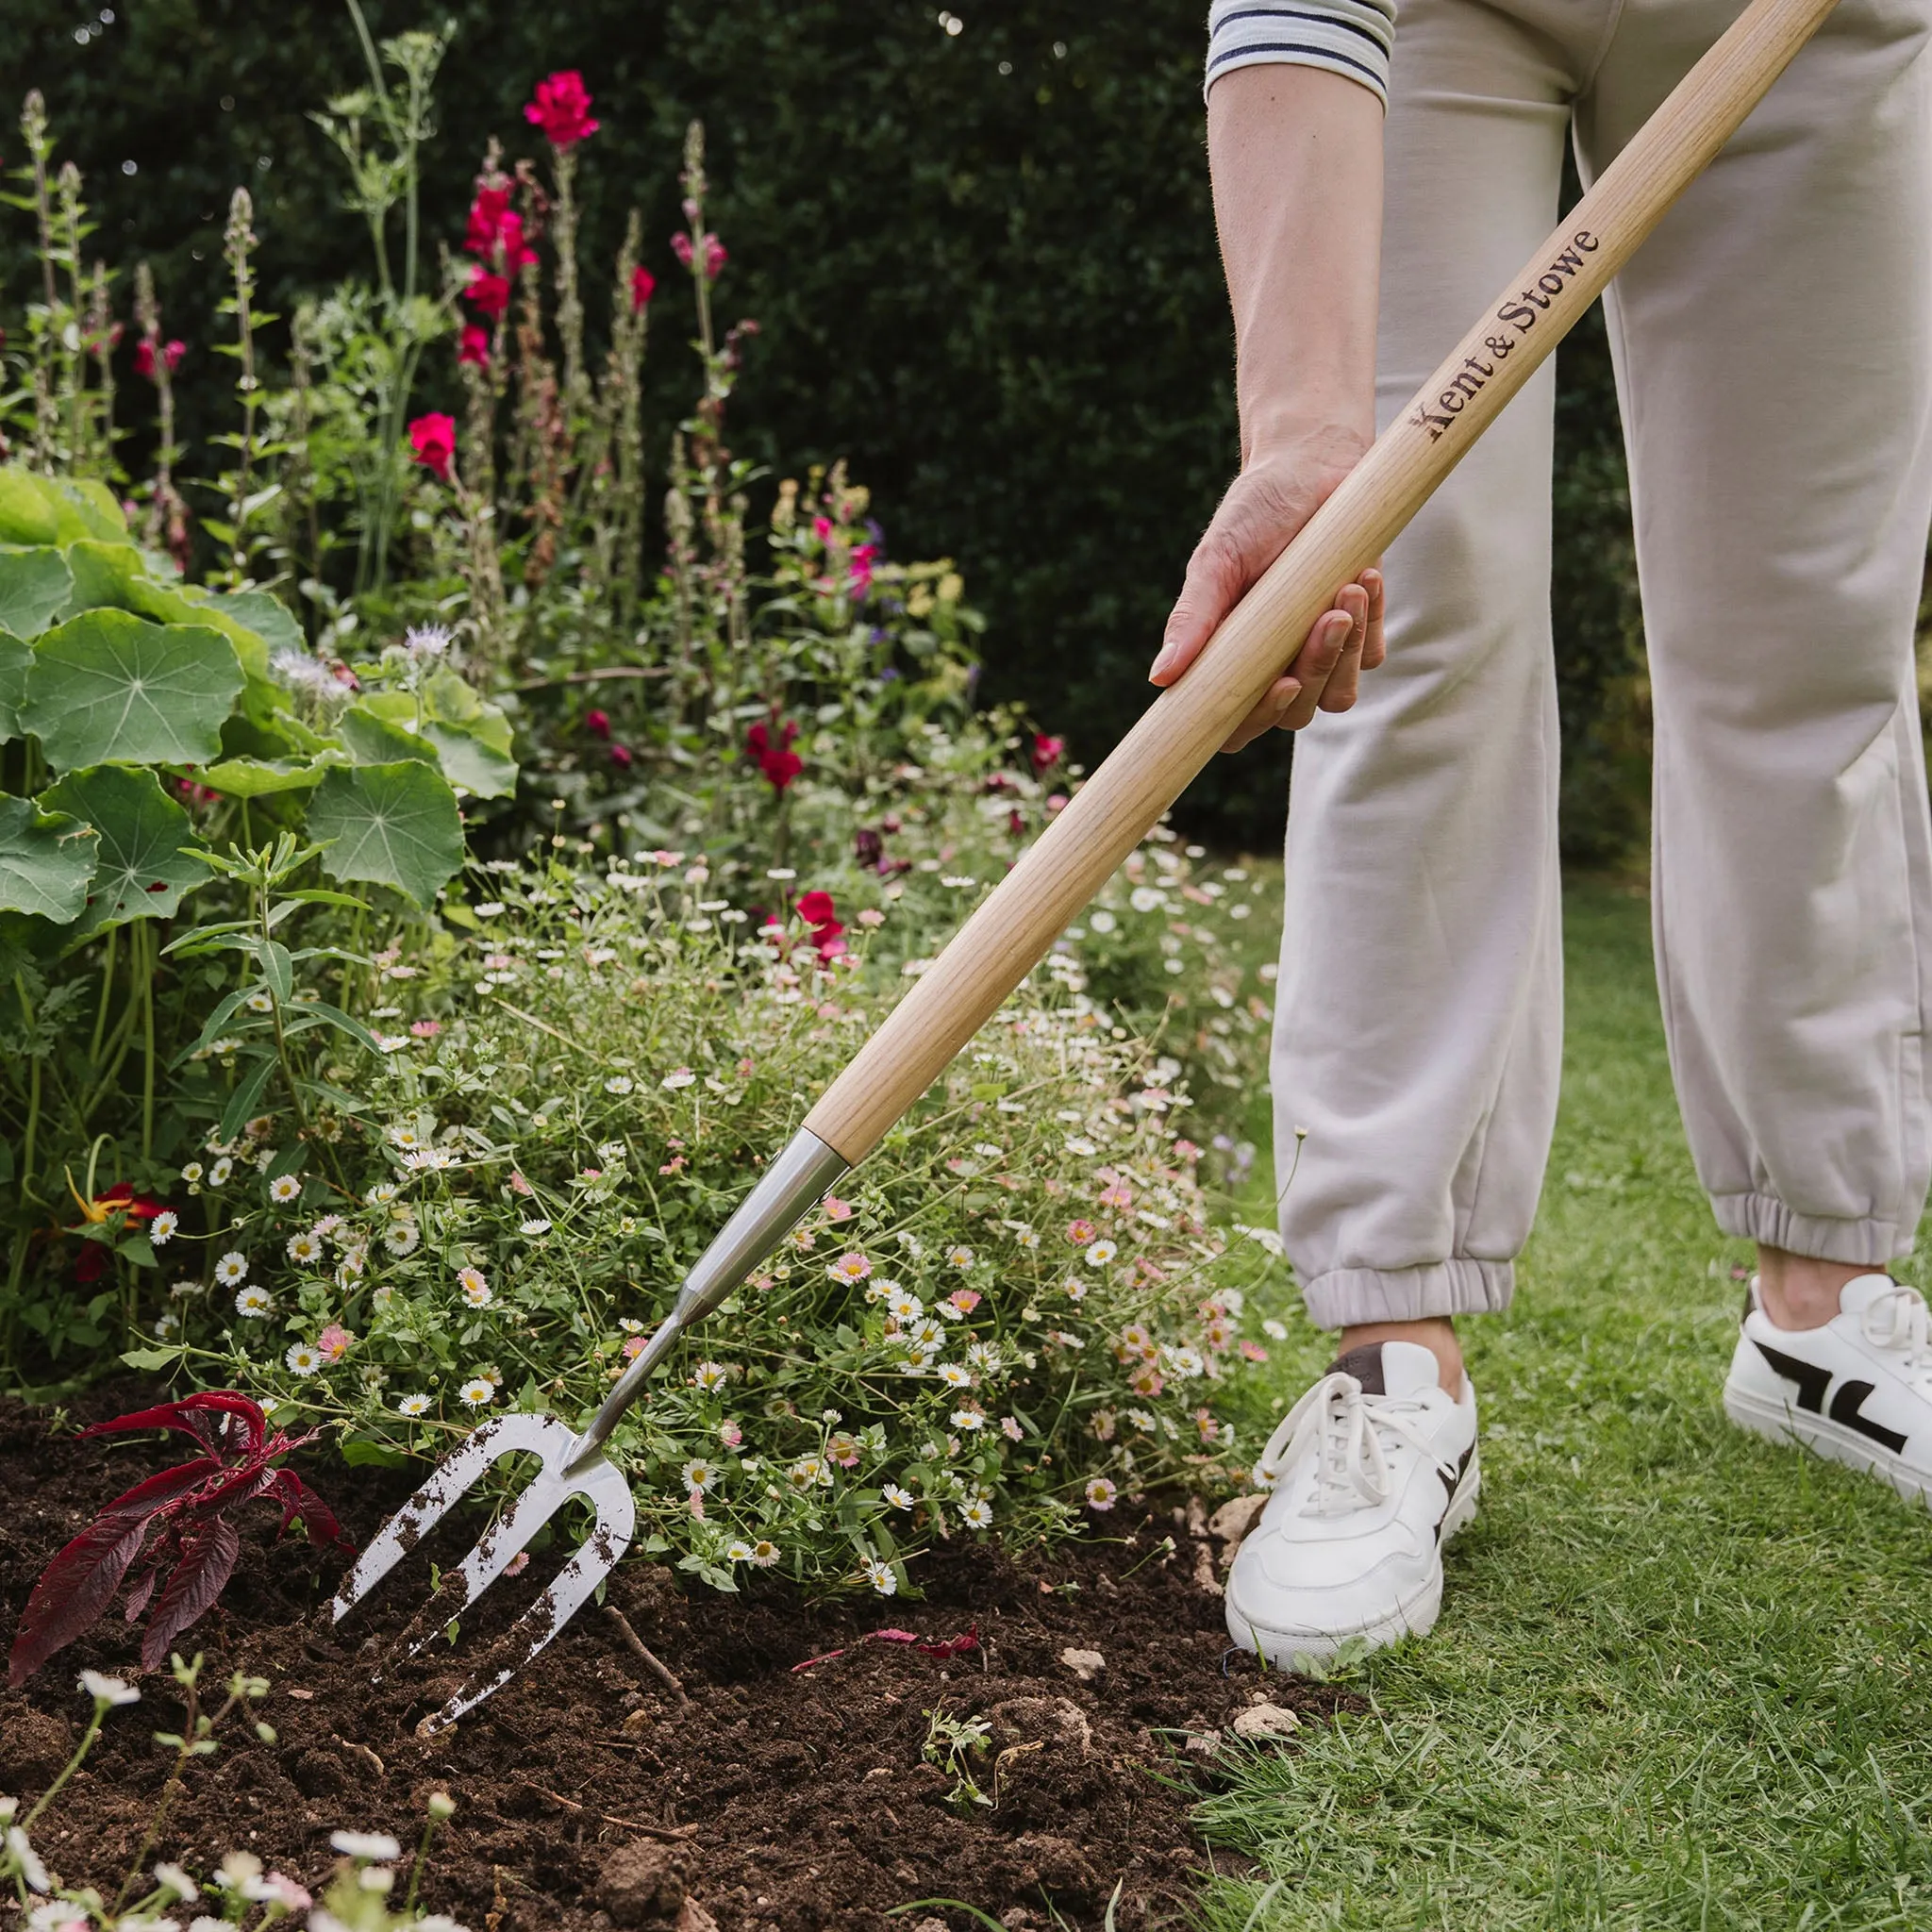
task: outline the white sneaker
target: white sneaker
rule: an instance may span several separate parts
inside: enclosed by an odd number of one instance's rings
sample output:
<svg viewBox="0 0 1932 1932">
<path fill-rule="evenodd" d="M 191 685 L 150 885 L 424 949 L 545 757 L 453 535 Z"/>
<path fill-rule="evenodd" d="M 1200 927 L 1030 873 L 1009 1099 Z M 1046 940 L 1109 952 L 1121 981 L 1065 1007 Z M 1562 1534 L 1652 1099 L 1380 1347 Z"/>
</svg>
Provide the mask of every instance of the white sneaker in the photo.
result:
<svg viewBox="0 0 1932 1932">
<path fill-rule="evenodd" d="M 1479 1486 L 1475 1394 L 1465 1377 L 1459 1401 L 1441 1389 L 1435 1354 L 1417 1343 L 1391 1341 L 1352 1349 L 1294 1406 L 1271 1437 L 1254 1476 L 1274 1490 L 1256 1526 L 1238 1547 L 1225 1592 L 1226 1625 L 1235 1643 L 1290 1669 L 1297 1656 L 1325 1661 L 1352 1639 L 1373 1648 L 1430 1630 L 1438 1618 L 1443 1580 L 1441 1546 L 1474 1516 Z"/>
<path fill-rule="evenodd" d="M 1796 1442 L 1827 1458 L 1881 1475 L 1907 1499 L 1932 1504 L 1932 1365 L 1926 1304 L 1919 1291 L 1876 1273 L 1855 1277 L 1840 1291 L 1839 1315 L 1818 1328 L 1792 1331 L 1776 1327 L 1763 1310 L 1754 1279 L 1724 1395 L 1724 1409 L 1735 1424 L 1774 1440 Z"/>
</svg>

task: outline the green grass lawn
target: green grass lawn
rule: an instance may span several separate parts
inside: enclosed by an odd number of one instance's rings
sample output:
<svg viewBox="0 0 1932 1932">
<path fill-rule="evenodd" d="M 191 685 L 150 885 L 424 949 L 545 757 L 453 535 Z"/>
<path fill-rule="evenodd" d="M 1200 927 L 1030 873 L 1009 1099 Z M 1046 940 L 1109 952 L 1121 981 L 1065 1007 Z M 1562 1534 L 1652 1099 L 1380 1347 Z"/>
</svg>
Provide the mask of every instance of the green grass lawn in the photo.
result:
<svg viewBox="0 0 1932 1932">
<path fill-rule="evenodd" d="M 1433 1636 L 1339 1672 L 1373 1707 L 1286 1753 L 1255 1751 L 1200 1814 L 1211 1842 L 1259 1860 L 1265 1879 L 1214 1885 L 1206 1916 L 1217 1932 L 1282 1932 L 1282 1928 L 1787 1928 L 1932 1926 L 1932 1521 L 1873 1481 L 1741 1436 L 1719 1406 L 1741 1291 L 1731 1272 L 1750 1251 L 1719 1236 L 1693 1177 L 1670 1084 L 1652 976 L 1645 903 L 1604 886 L 1576 886 L 1568 896 L 1569 1014 L 1564 1100 L 1539 1222 L 1508 1315 L 1465 1323 L 1464 1337 L 1484 1413 L 1485 1495 L 1475 1524 L 1450 1549 L 1444 1613 Z M 1281 1391 L 1289 1397 L 1324 1364 L 1324 1339 L 1298 1328 Z"/>
</svg>

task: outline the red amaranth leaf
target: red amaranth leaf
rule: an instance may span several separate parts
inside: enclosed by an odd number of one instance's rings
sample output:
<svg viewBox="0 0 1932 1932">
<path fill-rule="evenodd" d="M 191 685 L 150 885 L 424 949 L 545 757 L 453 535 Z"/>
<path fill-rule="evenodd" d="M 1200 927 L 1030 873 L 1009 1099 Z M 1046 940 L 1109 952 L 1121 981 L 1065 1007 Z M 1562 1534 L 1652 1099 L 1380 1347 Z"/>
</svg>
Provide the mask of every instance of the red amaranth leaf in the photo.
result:
<svg viewBox="0 0 1932 1932">
<path fill-rule="evenodd" d="M 36 1584 L 24 1611 L 8 1661 L 8 1686 L 17 1687 L 53 1654 L 75 1639 L 101 1617 L 140 1549 L 156 1512 L 178 1501 L 218 1466 L 209 1458 L 200 1458 L 152 1477 L 125 1493 L 57 1554 Z"/>
<path fill-rule="evenodd" d="M 144 1669 L 158 1669 L 167 1657 L 175 1638 L 199 1619 L 213 1605 L 233 1571 L 240 1555 L 240 1535 L 225 1517 L 216 1517 L 203 1531 L 188 1540 L 182 1557 L 161 1594 L 142 1641 L 142 1658 Z"/>
<path fill-rule="evenodd" d="M 156 1602 L 142 1649 L 145 1668 L 157 1668 L 175 1639 L 212 1606 L 240 1558 L 240 1538 L 230 1516 L 257 1497 L 275 1499 L 284 1510 L 282 1531 L 299 1515 L 314 1540 L 350 1548 L 331 1509 L 292 1472 L 274 1464 L 313 1438 L 269 1431 L 260 1405 L 232 1391 L 204 1392 L 92 1425 L 84 1437 L 161 1428 L 187 1434 L 208 1453 L 140 1483 L 111 1504 L 55 1557 L 36 1584 L 21 1620 L 9 1658 L 8 1682 L 15 1687 L 99 1620 L 133 1566 L 125 1614 L 134 1623 L 153 1598 L 158 1578 L 171 1561 L 175 1567 Z"/>
<path fill-rule="evenodd" d="M 79 1432 L 83 1439 L 107 1434 L 163 1429 L 190 1435 L 212 1454 L 229 1459 L 223 1452 L 234 1449 L 233 1428 L 225 1419 L 231 1416 L 241 1420 L 244 1441 L 241 1447 L 244 1455 L 259 1451 L 267 1432 L 266 1418 L 258 1404 L 246 1397 L 225 1391 L 198 1394 L 94 1424 Z"/>
</svg>

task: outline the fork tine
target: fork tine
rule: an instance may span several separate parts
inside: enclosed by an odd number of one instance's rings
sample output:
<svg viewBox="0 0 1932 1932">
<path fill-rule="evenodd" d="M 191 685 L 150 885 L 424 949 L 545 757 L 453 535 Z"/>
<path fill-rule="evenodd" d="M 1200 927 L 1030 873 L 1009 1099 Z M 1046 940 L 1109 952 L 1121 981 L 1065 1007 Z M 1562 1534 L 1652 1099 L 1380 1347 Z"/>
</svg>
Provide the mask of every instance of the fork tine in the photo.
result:
<svg viewBox="0 0 1932 1932">
<path fill-rule="evenodd" d="M 415 1656 L 484 1591 L 578 1486 L 557 1475 L 549 1460 L 507 1513 L 491 1524 L 460 1565 L 443 1574 L 441 1587 L 425 1608 L 425 1627 L 407 1647 L 406 1656 Z"/>
<path fill-rule="evenodd" d="M 635 1507 L 627 1485 L 613 1466 L 600 1457 L 575 1474 L 566 1493 L 578 1492 L 591 1496 L 597 1508 L 597 1523 L 571 1560 L 500 1642 L 497 1653 L 503 1659 L 487 1677 L 474 1677 L 438 1711 L 424 1719 L 416 1727 L 418 1736 L 427 1738 L 454 1724 L 464 1714 L 490 1696 L 542 1649 L 593 1592 L 626 1551 L 635 1527 Z"/>
<path fill-rule="evenodd" d="M 545 1456 L 546 1466 L 553 1453 L 565 1456 L 575 1436 L 569 1426 L 555 1417 L 515 1414 L 483 1424 L 445 1458 L 368 1543 L 342 1581 L 332 1606 L 332 1620 L 338 1623 L 405 1557 L 413 1551 L 497 1457 L 521 1449 Z"/>
</svg>

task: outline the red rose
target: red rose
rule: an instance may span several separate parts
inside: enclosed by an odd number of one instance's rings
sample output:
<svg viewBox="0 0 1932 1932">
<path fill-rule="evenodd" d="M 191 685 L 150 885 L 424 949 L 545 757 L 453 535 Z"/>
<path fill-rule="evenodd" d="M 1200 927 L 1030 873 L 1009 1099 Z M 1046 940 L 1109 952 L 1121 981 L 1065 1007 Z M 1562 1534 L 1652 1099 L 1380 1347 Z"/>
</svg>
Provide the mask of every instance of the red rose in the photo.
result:
<svg viewBox="0 0 1932 1932">
<path fill-rule="evenodd" d="M 578 71 L 556 72 L 538 84 L 534 101 L 525 108 L 526 122 L 541 128 L 552 145 L 563 149 L 597 131 L 600 124 L 589 116 L 591 98 Z"/>
<path fill-rule="evenodd" d="M 816 926 L 834 920 L 837 914 L 833 895 L 824 890 L 814 890 L 802 895 L 797 903 L 798 915 L 808 924 Z"/>
<path fill-rule="evenodd" d="M 488 330 L 477 325 L 466 325 L 461 331 L 458 358 L 459 365 L 487 366 L 491 358 L 491 338 Z"/>
<path fill-rule="evenodd" d="M 630 301 L 633 314 L 641 312 L 650 301 L 655 290 L 655 278 L 648 269 L 641 265 L 633 269 L 630 285 Z"/>
<path fill-rule="evenodd" d="M 415 460 L 431 471 L 439 480 L 447 483 L 450 479 L 450 467 L 455 452 L 455 421 L 447 414 L 432 412 L 414 420 L 408 425 L 408 431 Z"/>
</svg>

